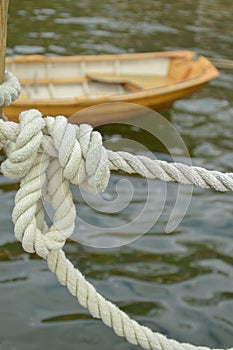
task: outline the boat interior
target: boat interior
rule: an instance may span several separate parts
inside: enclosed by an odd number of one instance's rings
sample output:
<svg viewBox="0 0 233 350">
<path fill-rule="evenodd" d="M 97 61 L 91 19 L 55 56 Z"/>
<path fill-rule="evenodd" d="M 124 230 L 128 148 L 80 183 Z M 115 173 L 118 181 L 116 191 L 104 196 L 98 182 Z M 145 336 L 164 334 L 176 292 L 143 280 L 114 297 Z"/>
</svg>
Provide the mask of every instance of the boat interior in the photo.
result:
<svg viewBox="0 0 233 350">
<path fill-rule="evenodd" d="M 127 94 L 139 91 L 167 86 L 201 74 L 198 64 L 197 69 L 193 69 L 193 64 L 190 57 L 151 57 L 120 59 L 117 55 L 112 59 L 82 59 L 73 60 L 47 59 L 43 60 L 38 56 L 34 56 L 24 59 L 21 57 L 14 59 L 8 59 L 7 65 L 7 69 L 18 77 L 22 86 L 22 93 L 20 98 L 41 99 L 71 99 L 84 96 L 85 97 L 97 98 L 101 96 Z"/>
</svg>

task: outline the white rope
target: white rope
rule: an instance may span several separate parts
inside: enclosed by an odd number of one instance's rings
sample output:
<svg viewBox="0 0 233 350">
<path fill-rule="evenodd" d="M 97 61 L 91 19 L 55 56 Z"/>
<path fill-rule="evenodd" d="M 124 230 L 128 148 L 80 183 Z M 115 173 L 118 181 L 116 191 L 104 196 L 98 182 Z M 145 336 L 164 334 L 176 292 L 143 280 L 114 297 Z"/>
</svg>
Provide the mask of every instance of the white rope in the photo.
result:
<svg viewBox="0 0 233 350">
<path fill-rule="evenodd" d="M 13 74 L 9 72 L 5 72 L 5 75 L 3 84 L 0 85 L 0 107 L 2 107 L 4 105 L 10 105 L 13 101 L 17 99 L 21 91 L 21 89 L 20 84 L 18 80 Z"/>
<path fill-rule="evenodd" d="M 158 179 L 162 181 L 170 181 L 188 185 L 194 184 L 193 185 L 203 188 L 211 188 L 221 192 L 233 190 L 233 173 L 222 173 L 218 171 L 211 171 L 201 167 L 195 166 L 190 166 L 179 163 L 169 163 L 165 161 L 157 160 L 152 160 L 144 156 L 136 156 L 126 152 L 116 152 L 108 151 L 108 157 L 110 164 L 110 170 L 123 170 L 128 173 L 137 173 L 149 179 Z"/>
<path fill-rule="evenodd" d="M 150 179 L 159 179 L 163 181 L 175 181 L 185 184 L 192 184 L 205 188 L 213 188 L 220 191 L 233 190 L 233 174 L 207 170 L 199 167 L 189 167 L 185 165 L 176 163 L 168 163 L 139 156 L 134 156 L 128 153 L 107 151 L 102 144 L 102 136 L 88 125 L 73 125 L 68 123 L 66 118 L 61 116 L 54 118 L 48 117 L 44 119 L 39 111 L 31 110 L 21 113 L 18 124 L 0 120 L 0 149 L 4 148 L 7 158 L 1 165 L 1 171 L 6 177 L 22 181 L 15 198 L 15 207 L 13 211 L 13 219 L 15 226 L 15 235 L 22 243 L 24 249 L 28 252 L 35 252 L 46 260 L 51 271 L 55 273 L 61 284 L 66 285 L 72 295 L 76 296 L 80 304 L 88 309 L 93 317 L 102 319 L 105 324 L 113 328 L 117 335 L 125 337 L 129 343 L 140 345 L 143 349 L 158 350 L 209 350 L 209 348 L 178 342 L 158 333 L 154 333 L 148 328 L 137 323 L 115 305 L 105 299 L 95 289 L 71 263 L 66 257 L 62 249 L 66 241 L 73 233 L 76 213 L 69 184 L 74 184 L 94 193 L 104 191 L 107 187 L 110 176 L 110 170 L 122 170 L 129 173 L 137 173 Z M 54 219 L 51 227 L 47 227 L 44 217 L 42 199 L 46 199 L 52 205 L 54 212 Z"/>
</svg>

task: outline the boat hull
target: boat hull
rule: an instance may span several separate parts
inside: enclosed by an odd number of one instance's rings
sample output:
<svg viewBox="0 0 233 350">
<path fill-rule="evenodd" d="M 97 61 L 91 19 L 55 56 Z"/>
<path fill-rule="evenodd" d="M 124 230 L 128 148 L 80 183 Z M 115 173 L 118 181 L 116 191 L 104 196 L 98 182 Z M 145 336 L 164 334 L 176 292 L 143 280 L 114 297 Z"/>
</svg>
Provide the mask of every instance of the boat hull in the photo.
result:
<svg viewBox="0 0 233 350">
<path fill-rule="evenodd" d="M 37 71 L 41 64 L 46 65 L 56 64 L 61 65 L 64 61 L 64 69 L 72 67 L 73 62 L 81 67 L 83 62 L 91 69 L 85 68 L 85 72 L 78 72 L 77 78 L 61 79 L 57 76 L 48 79 L 45 71 L 43 79 L 37 78 L 34 82 L 25 75 L 26 69 L 23 75 L 19 70 L 19 79 L 23 85 L 24 89 L 39 90 L 48 86 L 66 90 L 69 83 L 73 90 L 77 86 L 84 88 L 86 84 L 93 85 L 97 92 L 99 86 L 105 94 L 85 94 L 75 97 L 57 98 L 56 94 L 51 97 L 28 97 L 24 94 L 9 107 L 4 107 L 4 112 L 10 120 L 17 121 L 20 113 L 25 110 L 38 108 L 44 116 L 64 115 L 75 123 L 89 123 L 96 125 L 104 122 L 121 120 L 129 117 L 133 117 L 135 113 L 130 113 L 130 107 L 126 109 L 127 113 L 118 108 L 114 108 L 114 103 L 119 102 L 129 103 L 147 107 L 159 112 L 169 109 L 175 101 L 186 97 L 203 88 L 209 81 L 218 76 L 218 71 L 207 59 L 194 53 L 183 51 L 179 52 L 153 53 L 123 55 L 83 56 L 49 58 L 41 56 L 23 56 L 16 58 L 8 59 L 8 68 L 12 71 L 18 65 L 28 64 Z M 150 74 L 144 69 L 143 60 L 145 61 L 145 66 L 151 64 L 152 69 L 157 60 L 162 69 L 166 70 L 163 76 Z M 106 108 L 100 113 L 94 113 L 94 109 L 90 108 L 90 113 L 80 111 L 92 106 L 105 103 L 112 107 Z M 120 62 L 123 73 L 109 74 L 109 69 L 116 66 L 116 62 Z M 145 72 L 135 74 L 133 69 L 137 69 L 137 61 Z M 103 61 L 106 65 L 108 72 L 96 73 L 99 63 L 100 70 L 104 68 Z M 106 94 L 108 90 L 115 89 L 121 88 L 120 93 Z"/>
</svg>

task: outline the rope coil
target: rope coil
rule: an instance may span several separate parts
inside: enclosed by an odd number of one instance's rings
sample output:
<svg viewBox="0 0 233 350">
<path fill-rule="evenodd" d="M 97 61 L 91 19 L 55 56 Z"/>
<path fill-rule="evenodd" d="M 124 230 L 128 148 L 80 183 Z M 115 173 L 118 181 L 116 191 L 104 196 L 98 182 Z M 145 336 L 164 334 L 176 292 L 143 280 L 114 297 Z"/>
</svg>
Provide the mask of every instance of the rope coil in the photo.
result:
<svg viewBox="0 0 233 350">
<path fill-rule="evenodd" d="M 101 134 L 92 130 L 91 126 L 85 124 L 80 126 L 69 124 L 64 116 L 42 118 L 41 113 L 35 109 L 20 113 L 19 124 L 0 120 L 0 148 L 5 150 L 7 158 L 1 165 L 1 171 L 6 177 L 21 181 L 20 186 L 15 198 L 15 206 L 13 212 L 14 229 L 16 238 L 21 241 L 24 249 L 30 253 L 35 252 L 46 260 L 51 271 L 55 273 L 61 284 L 66 285 L 71 294 L 77 297 L 80 304 L 88 309 L 93 317 L 102 319 L 105 324 L 113 328 L 117 335 L 125 337 L 129 343 L 140 345 L 143 349 L 156 350 L 209 350 L 209 348 L 176 342 L 137 323 L 115 305 L 103 298 L 66 257 L 62 249 L 66 241 L 73 234 L 76 211 L 70 188 L 71 184 L 79 186 L 85 190 L 95 193 L 104 191 L 108 184 L 111 170 L 122 170 L 128 173 L 137 173 L 149 179 L 159 179 L 163 181 L 174 181 L 185 184 L 192 184 L 205 188 L 212 188 L 219 191 L 233 190 L 233 174 L 207 170 L 199 167 L 191 167 L 181 164 L 154 160 L 141 156 L 134 156 L 125 152 L 115 152 L 107 150 L 103 147 Z M 12 101 L 19 89 L 11 89 L 4 83 L 0 90 L 0 103 Z M 44 219 L 43 198 L 50 203 L 54 211 L 54 222 L 49 228 Z M 9 95 L 5 94 L 2 90 L 7 90 Z"/>
</svg>

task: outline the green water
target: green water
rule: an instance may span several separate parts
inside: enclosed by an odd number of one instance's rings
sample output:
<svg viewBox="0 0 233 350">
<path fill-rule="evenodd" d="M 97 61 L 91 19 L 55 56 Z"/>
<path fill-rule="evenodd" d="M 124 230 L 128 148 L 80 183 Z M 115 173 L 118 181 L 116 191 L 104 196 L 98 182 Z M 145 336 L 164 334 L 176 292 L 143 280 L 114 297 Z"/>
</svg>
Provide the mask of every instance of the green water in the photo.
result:
<svg viewBox="0 0 233 350">
<path fill-rule="evenodd" d="M 223 194 L 208 190 L 194 189 L 190 206 L 182 222 L 174 232 L 165 233 L 165 227 L 176 197 L 177 185 L 170 183 L 167 187 L 167 201 L 161 216 L 155 225 L 140 239 L 126 246 L 109 249 L 92 248 L 70 241 L 66 246 L 67 255 L 102 294 L 113 301 L 137 320 L 153 329 L 180 341 L 220 348 L 233 347 L 233 202 L 231 193 Z M 232 0 L 195 1 L 181 0 L 156 1 L 148 0 L 122 1 L 66 0 L 32 2 L 28 0 L 10 1 L 7 56 L 33 53 L 55 55 L 139 52 L 166 50 L 189 49 L 211 57 L 232 59 L 233 30 L 232 19 Z M 11 219 L 14 197 L 18 184 L 13 183 L 0 176 L 0 337 L 0 350 L 62 349 L 105 350 L 114 349 L 121 350 L 137 349 L 114 334 L 98 320 L 93 320 L 48 270 L 46 264 L 34 255 L 25 254 L 14 237 Z M 233 156 L 233 106 L 232 102 L 233 70 L 220 70 L 221 76 L 191 98 L 177 102 L 166 115 L 181 135 L 190 153 L 194 164 L 227 172 L 232 172 Z M 80 207 L 80 215 L 92 224 L 103 224 L 127 221 L 145 200 L 144 182 L 138 178 L 125 177 L 137 190 L 131 204 L 127 208 L 114 215 L 103 213 L 91 208 L 82 200 Z M 159 159 L 166 159 L 164 149 L 149 136 L 134 126 L 116 125 L 100 127 L 106 139 L 110 136 L 118 136 L 136 140 L 152 151 Z M 111 190 L 106 191 L 111 201 L 116 197 L 116 184 L 124 175 L 113 175 Z M 159 202 L 160 184 L 156 181 L 152 189 Z M 151 220 L 157 209 L 147 212 L 147 219 Z M 184 201 L 188 191 L 184 187 L 180 195 Z M 126 194 L 123 190 L 119 202 L 124 204 Z"/>
</svg>

